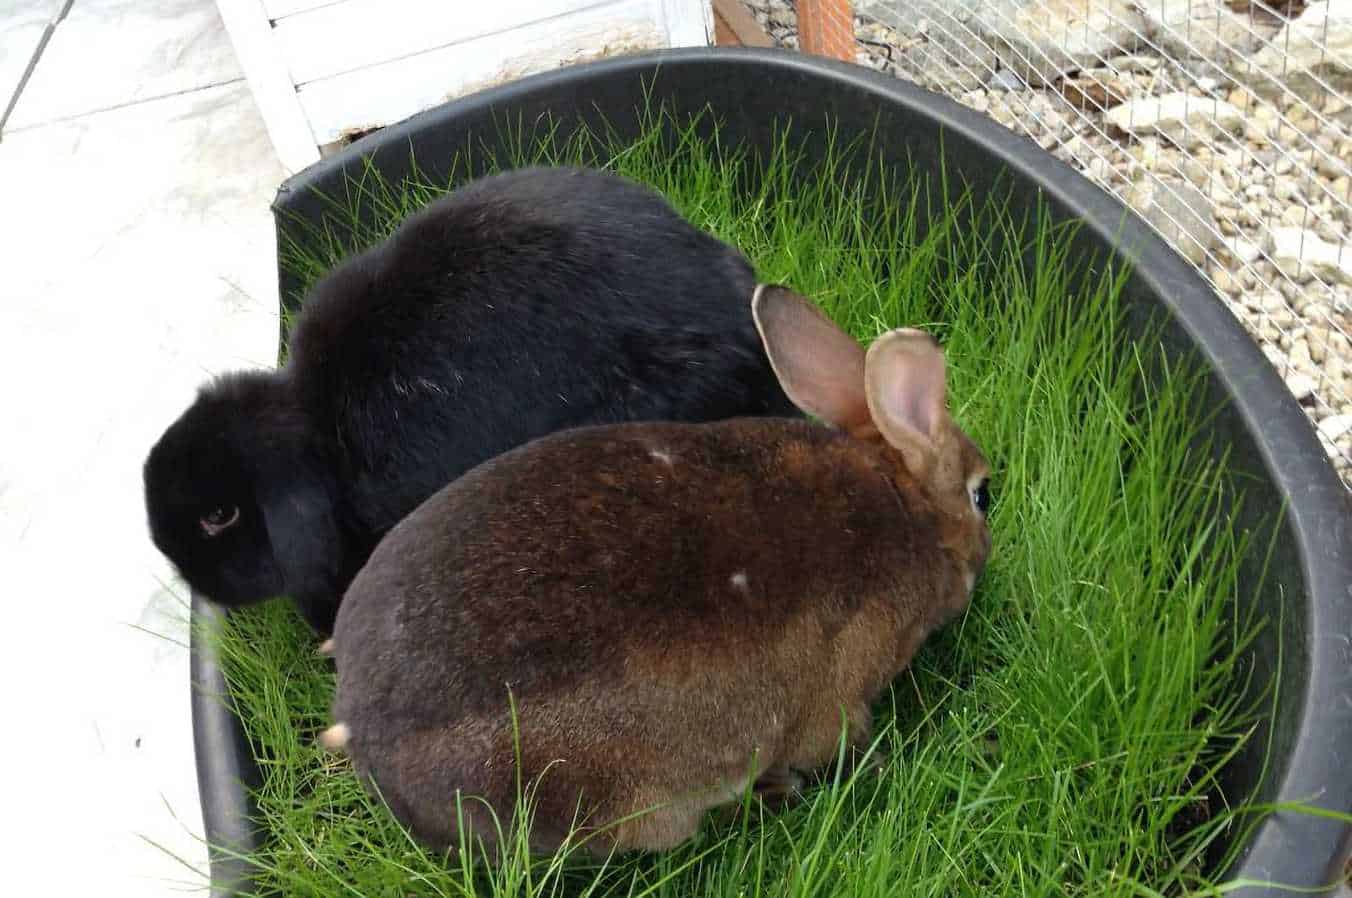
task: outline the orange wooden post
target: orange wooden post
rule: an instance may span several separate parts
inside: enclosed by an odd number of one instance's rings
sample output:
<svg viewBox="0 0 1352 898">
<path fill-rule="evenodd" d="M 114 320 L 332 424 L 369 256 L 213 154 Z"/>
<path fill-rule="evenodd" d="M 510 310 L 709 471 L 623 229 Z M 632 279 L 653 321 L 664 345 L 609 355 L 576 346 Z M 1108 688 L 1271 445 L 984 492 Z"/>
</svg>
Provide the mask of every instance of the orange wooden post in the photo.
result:
<svg viewBox="0 0 1352 898">
<path fill-rule="evenodd" d="M 797 16 L 800 48 L 803 52 L 852 62 L 856 61 L 853 8 L 851 0 L 797 0 Z"/>
</svg>

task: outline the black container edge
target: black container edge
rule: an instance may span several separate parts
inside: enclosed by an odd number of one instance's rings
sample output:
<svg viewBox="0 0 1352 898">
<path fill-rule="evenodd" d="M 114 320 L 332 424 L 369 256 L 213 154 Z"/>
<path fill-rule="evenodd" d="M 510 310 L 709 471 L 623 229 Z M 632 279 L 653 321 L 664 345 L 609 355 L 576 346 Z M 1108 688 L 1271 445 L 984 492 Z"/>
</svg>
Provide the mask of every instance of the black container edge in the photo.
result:
<svg viewBox="0 0 1352 898">
<path fill-rule="evenodd" d="M 1285 524 L 1294 531 L 1310 599 L 1306 624 L 1311 662 L 1292 754 L 1276 788 L 1280 801 L 1309 802 L 1340 813 L 1352 810 L 1352 775 L 1331 784 L 1327 772 L 1352 770 L 1352 501 L 1328 462 L 1310 423 L 1260 350 L 1197 272 L 1122 204 L 1037 145 L 945 97 L 864 68 L 780 50 L 693 48 L 622 57 L 539 74 L 454 101 L 373 133 L 286 180 L 279 189 L 274 211 L 378 148 L 405 143 L 432 124 L 473 111 L 507 105 L 546 86 L 585 88 L 588 82 L 605 77 L 640 77 L 664 66 L 715 62 L 755 68 L 769 67 L 822 80 L 824 85 L 874 93 L 880 102 L 899 102 L 935 121 L 945 133 L 985 146 L 1005 167 L 1039 183 L 1049 202 L 1075 213 L 1105 243 L 1116 246 L 1154 290 L 1234 398 L 1233 406 L 1253 434 L 1267 472 L 1279 492 L 1290 497 Z M 198 682 L 218 694 L 225 680 L 207 647 L 193 638 L 194 726 L 206 838 L 248 850 L 260 843 L 251 827 L 252 807 L 246 783 L 257 782 L 258 772 L 240 723 L 227 702 L 197 696 Z M 1302 846 L 1310 856 L 1331 858 L 1328 869 L 1316 871 L 1302 885 L 1334 886 L 1352 849 L 1352 825 L 1285 810 L 1266 819 L 1226 876 L 1264 883 L 1278 870 L 1291 869 L 1290 846 Z M 213 898 L 235 895 L 229 883 L 247 878 L 247 866 L 231 856 L 213 853 Z M 1245 896 L 1285 893 L 1255 885 L 1233 893 Z M 193 616 L 220 613 L 194 596 Z M 282 275 L 283 303 L 288 295 L 287 275 Z"/>
<path fill-rule="evenodd" d="M 232 898 L 251 882 L 252 865 L 246 860 L 261 846 L 261 836 L 254 822 L 256 815 L 252 793 L 261 783 L 261 775 L 229 690 L 227 680 L 205 630 L 219 624 L 227 613 L 194 592 L 191 604 L 190 656 L 191 706 L 198 787 L 210 864 L 210 898 Z"/>
</svg>

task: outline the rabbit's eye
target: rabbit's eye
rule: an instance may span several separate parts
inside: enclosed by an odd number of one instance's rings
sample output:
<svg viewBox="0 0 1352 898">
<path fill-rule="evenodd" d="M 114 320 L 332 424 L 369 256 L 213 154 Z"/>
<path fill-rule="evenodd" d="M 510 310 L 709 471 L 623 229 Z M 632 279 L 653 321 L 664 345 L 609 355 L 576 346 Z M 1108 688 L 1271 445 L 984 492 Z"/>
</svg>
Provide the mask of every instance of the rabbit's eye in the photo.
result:
<svg viewBox="0 0 1352 898">
<path fill-rule="evenodd" d="M 972 493 L 972 502 L 977 511 L 983 515 L 987 515 L 991 502 L 991 498 L 989 490 L 989 479 L 983 479 Z"/>
<path fill-rule="evenodd" d="M 239 507 L 217 508 L 199 519 L 199 523 L 204 534 L 208 537 L 214 537 L 238 522 L 240 515 Z"/>
</svg>

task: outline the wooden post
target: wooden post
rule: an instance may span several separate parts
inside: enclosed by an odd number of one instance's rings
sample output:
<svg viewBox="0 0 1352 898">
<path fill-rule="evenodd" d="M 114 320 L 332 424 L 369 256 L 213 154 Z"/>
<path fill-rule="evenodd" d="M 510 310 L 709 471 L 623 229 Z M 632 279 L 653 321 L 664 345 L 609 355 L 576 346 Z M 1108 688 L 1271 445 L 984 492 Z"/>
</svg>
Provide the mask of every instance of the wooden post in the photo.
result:
<svg viewBox="0 0 1352 898">
<path fill-rule="evenodd" d="M 739 0 L 714 0 L 713 5 L 717 46 L 773 47 L 774 43 Z"/>
<path fill-rule="evenodd" d="M 797 16 L 800 48 L 803 52 L 851 62 L 856 61 L 853 8 L 851 0 L 797 0 Z"/>
</svg>

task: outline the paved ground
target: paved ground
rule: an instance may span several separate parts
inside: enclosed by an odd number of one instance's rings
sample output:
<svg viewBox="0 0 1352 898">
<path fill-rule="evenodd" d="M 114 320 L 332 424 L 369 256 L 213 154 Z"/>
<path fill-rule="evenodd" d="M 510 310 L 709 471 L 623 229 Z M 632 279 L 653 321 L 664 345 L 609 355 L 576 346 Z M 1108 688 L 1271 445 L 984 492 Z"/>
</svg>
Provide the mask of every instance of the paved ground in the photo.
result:
<svg viewBox="0 0 1352 898">
<path fill-rule="evenodd" d="M 6 738 L 0 743 L 13 836 L 9 840 L 11 894 L 170 895 L 201 886 L 204 863 L 190 731 L 185 594 L 146 536 L 138 470 L 149 446 L 209 373 L 269 362 L 276 342 L 276 287 L 269 201 L 283 176 L 211 0 L 8 0 L 0 5 L 0 113 L 8 104 L 49 23 L 62 13 L 0 136 L 0 590 L 8 619 L 0 637 Z"/>
</svg>

